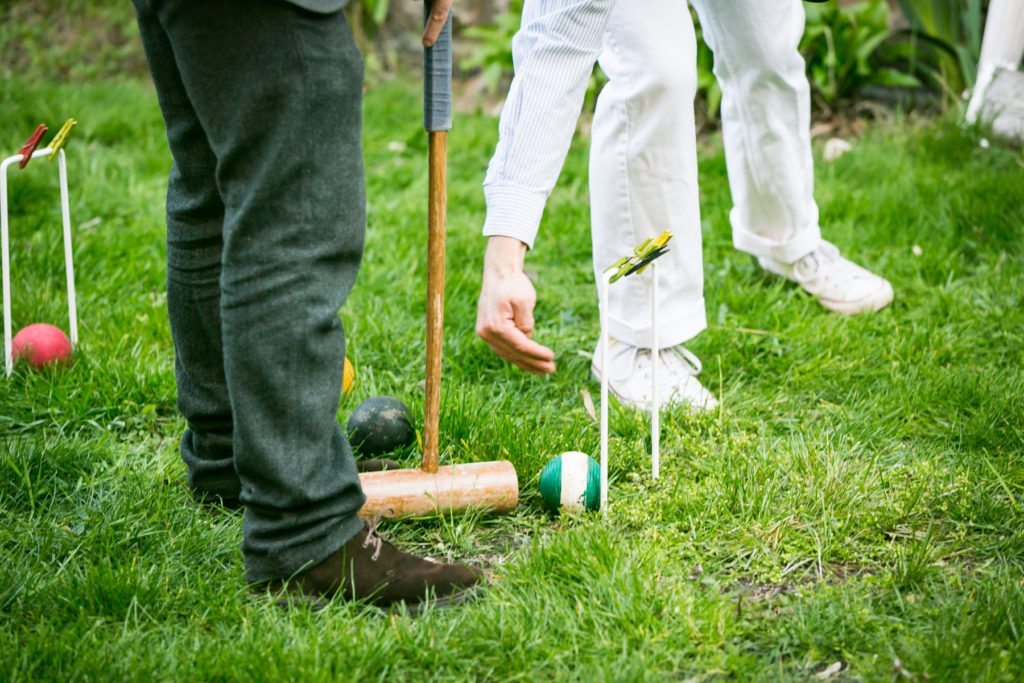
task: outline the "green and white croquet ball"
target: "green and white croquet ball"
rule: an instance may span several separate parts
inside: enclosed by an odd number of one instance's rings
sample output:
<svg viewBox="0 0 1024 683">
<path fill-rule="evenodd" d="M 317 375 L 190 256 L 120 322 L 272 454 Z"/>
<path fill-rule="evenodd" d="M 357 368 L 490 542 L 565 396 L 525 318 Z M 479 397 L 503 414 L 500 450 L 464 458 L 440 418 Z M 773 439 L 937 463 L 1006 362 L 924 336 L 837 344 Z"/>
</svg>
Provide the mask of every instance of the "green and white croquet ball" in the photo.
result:
<svg viewBox="0 0 1024 683">
<path fill-rule="evenodd" d="M 600 506 L 600 466 L 594 459 L 582 452 L 572 451 L 560 454 L 548 462 L 541 472 L 539 486 L 544 510 L 554 513 L 562 509 L 577 511 L 587 510 L 596 511 Z"/>
</svg>

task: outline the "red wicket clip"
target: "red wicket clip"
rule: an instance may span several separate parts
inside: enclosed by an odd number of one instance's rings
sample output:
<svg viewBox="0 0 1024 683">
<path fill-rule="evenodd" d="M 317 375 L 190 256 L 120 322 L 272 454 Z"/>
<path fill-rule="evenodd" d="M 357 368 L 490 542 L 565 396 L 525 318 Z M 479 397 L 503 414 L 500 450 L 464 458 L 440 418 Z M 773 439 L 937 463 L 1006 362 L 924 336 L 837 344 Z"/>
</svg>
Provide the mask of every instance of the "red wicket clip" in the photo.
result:
<svg viewBox="0 0 1024 683">
<path fill-rule="evenodd" d="M 18 165 L 19 169 L 25 168 L 31 159 L 33 153 L 38 146 L 44 134 L 47 132 L 48 128 L 45 124 L 41 123 L 37 127 L 33 133 L 18 151 L 22 158 Z"/>
</svg>

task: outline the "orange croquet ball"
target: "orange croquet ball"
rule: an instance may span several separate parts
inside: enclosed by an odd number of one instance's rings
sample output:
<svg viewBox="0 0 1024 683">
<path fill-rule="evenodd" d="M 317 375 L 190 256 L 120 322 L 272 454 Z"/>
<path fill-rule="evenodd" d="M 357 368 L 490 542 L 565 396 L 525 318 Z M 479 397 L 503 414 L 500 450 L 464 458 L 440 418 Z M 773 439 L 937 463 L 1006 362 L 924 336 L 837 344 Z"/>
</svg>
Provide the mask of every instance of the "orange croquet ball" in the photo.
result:
<svg viewBox="0 0 1024 683">
<path fill-rule="evenodd" d="M 40 369 L 51 364 L 69 365 L 72 354 L 72 346 L 70 340 L 60 328 L 44 323 L 35 323 L 25 327 L 16 334 L 12 341 L 12 355 L 15 360 L 23 359 L 36 369 Z"/>
<path fill-rule="evenodd" d="M 356 373 L 354 367 L 347 357 L 344 358 L 343 379 L 343 391 L 346 395 L 350 393 L 354 385 L 356 377 Z"/>
</svg>

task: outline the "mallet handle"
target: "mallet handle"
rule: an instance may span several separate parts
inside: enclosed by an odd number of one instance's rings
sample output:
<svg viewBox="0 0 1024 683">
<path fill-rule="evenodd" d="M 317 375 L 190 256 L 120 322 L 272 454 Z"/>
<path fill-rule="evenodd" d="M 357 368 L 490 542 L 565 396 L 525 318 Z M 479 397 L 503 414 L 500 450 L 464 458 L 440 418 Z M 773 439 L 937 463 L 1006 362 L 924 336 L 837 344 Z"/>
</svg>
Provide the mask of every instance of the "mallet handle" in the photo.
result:
<svg viewBox="0 0 1024 683">
<path fill-rule="evenodd" d="M 440 35 L 433 47 L 424 50 L 424 125 L 429 137 L 428 242 L 428 268 L 426 326 L 426 392 L 424 406 L 424 434 L 422 468 L 427 473 L 437 472 L 439 457 L 439 427 L 441 378 L 442 372 L 445 263 L 447 131 L 451 126 L 451 55 L 452 33 L 450 15 Z M 428 0 L 425 4 L 425 11 L 429 14 L 431 4 Z"/>
<path fill-rule="evenodd" d="M 436 472 L 438 468 L 440 395 L 442 369 L 445 265 L 446 209 L 446 159 L 447 133 L 443 131 L 429 132 L 429 195 L 428 218 L 428 267 L 426 326 L 426 390 L 424 414 L 424 436 L 422 469 L 427 472 Z"/>
</svg>

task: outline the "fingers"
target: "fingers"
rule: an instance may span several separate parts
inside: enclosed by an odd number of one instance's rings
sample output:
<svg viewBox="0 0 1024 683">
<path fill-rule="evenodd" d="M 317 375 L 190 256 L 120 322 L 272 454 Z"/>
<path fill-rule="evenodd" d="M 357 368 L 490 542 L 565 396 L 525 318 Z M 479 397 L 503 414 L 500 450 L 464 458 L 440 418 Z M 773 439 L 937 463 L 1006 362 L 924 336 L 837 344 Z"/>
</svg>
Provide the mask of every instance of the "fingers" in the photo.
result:
<svg viewBox="0 0 1024 683">
<path fill-rule="evenodd" d="M 554 354 L 552 350 L 533 341 L 521 330 L 510 321 L 497 324 L 484 324 L 478 327 L 477 333 L 500 357 L 526 371 L 538 375 L 546 375 L 555 372 Z"/>
<path fill-rule="evenodd" d="M 435 43 L 443 28 L 448 18 L 453 0 L 433 0 L 423 35 L 422 41 L 423 47 L 431 47 Z"/>
<path fill-rule="evenodd" d="M 515 325 L 527 338 L 532 338 L 533 332 L 535 327 L 535 323 L 533 315 L 533 308 L 532 303 L 528 305 L 513 306 L 513 310 Z"/>
<path fill-rule="evenodd" d="M 532 340 L 535 322 L 533 315 L 536 297 L 532 284 L 522 271 L 518 262 L 510 264 L 495 251 L 501 244 L 492 238 L 488 246 L 480 298 L 478 302 L 477 333 L 500 357 L 526 371 L 538 375 L 545 375 L 555 372 L 554 351 Z M 517 258 L 522 259 L 521 252 Z M 521 246 L 517 241 L 516 248 Z"/>
</svg>

